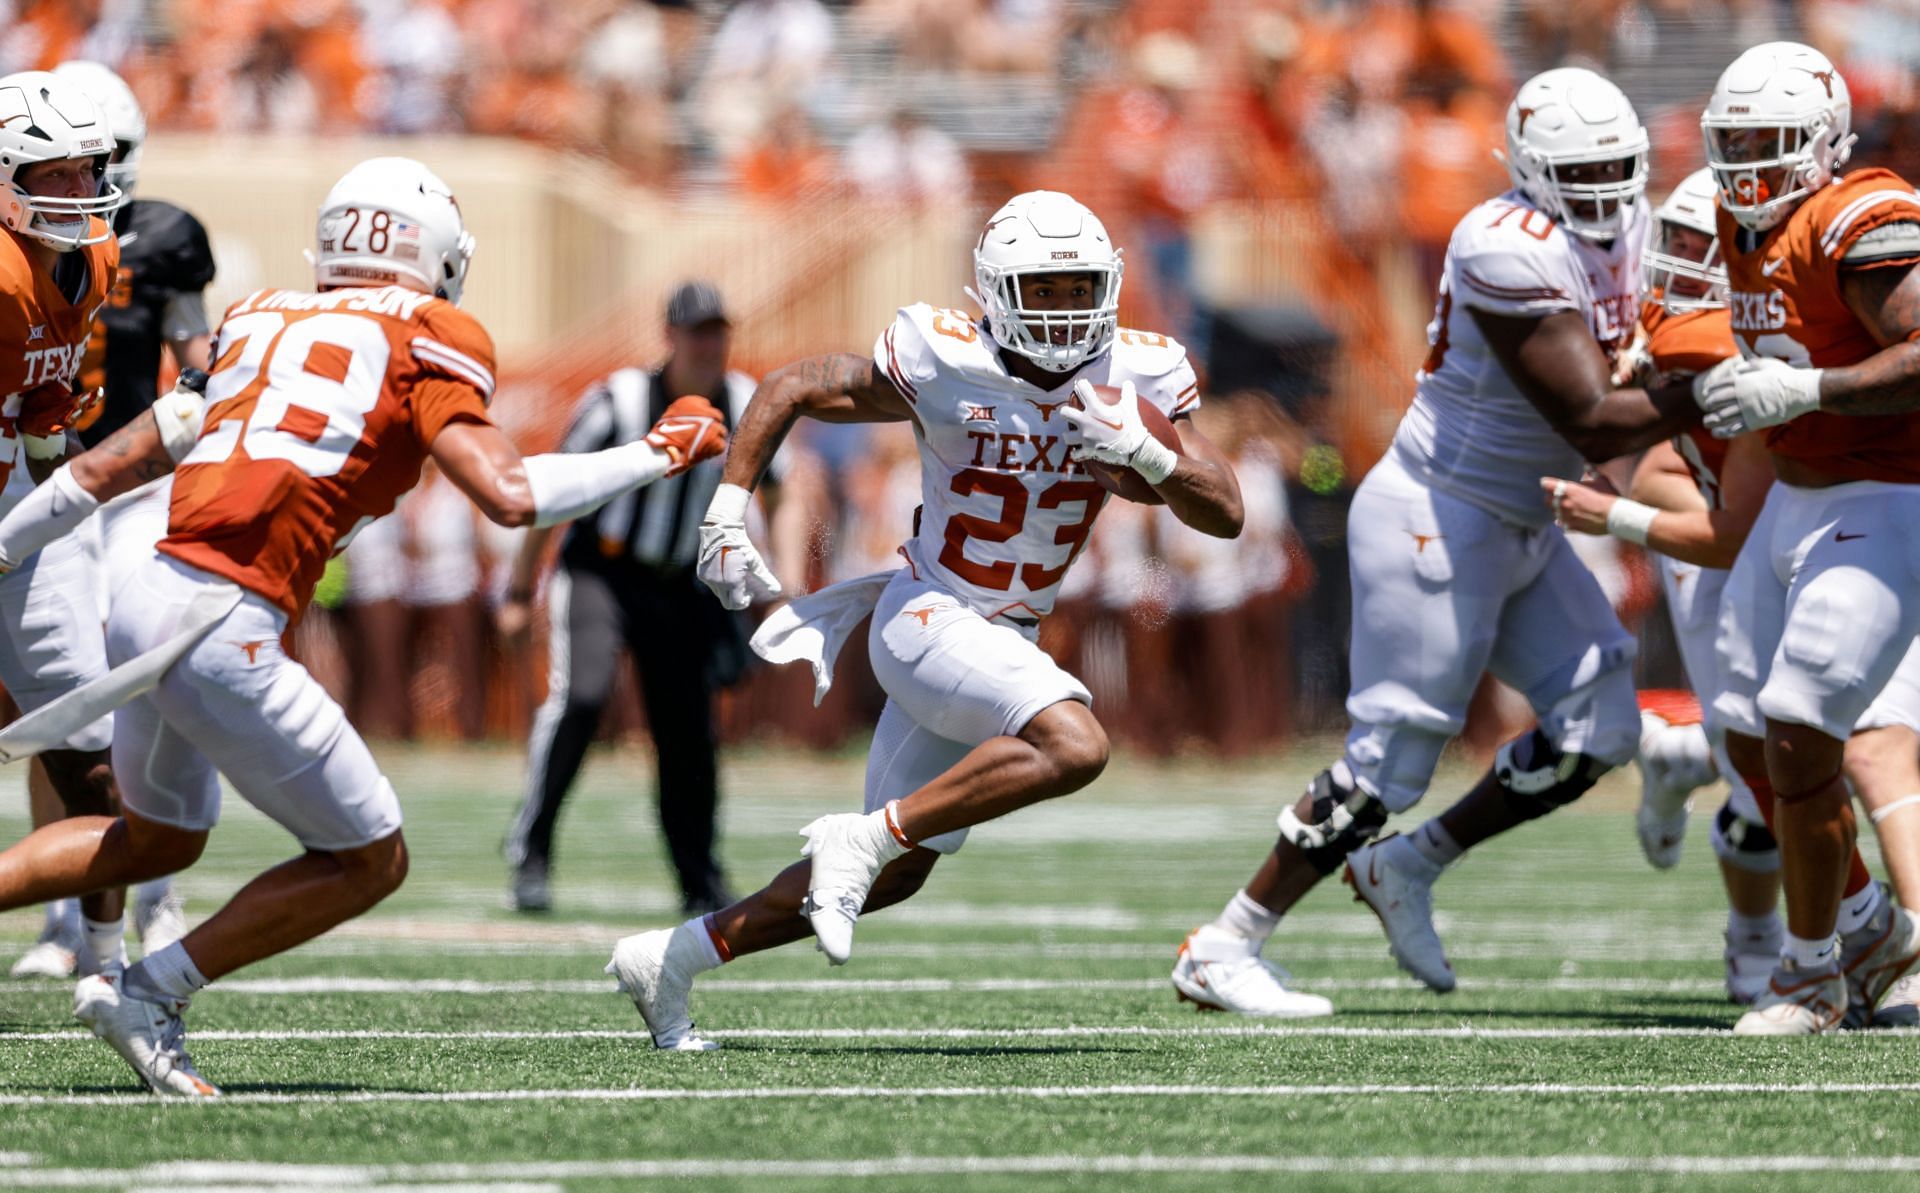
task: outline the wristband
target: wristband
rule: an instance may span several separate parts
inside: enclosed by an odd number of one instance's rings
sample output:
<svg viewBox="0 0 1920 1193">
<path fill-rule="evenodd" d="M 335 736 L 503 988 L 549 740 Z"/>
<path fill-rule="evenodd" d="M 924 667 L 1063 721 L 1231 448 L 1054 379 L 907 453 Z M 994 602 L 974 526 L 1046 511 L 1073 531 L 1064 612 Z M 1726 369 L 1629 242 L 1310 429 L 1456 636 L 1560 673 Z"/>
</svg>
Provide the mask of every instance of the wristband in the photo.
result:
<svg viewBox="0 0 1920 1193">
<path fill-rule="evenodd" d="M 1135 451 L 1130 461 L 1131 467 L 1150 485 L 1157 485 L 1165 481 L 1176 469 L 1179 459 L 1177 453 L 1149 435 L 1140 448 Z"/>
<path fill-rule="evenodd" d="M 1609 510 L 1606 520 L 1606 529 L 1609 534 L 1622 540 L 1645 546 L 1647 542 L 1651 524 L 1660 511 L 1654 507 L 1625 498 L 1618 498 Z"/>
<path fill-rule="evenodd" d="M 20 436 L 27 457 L 36 461 L 45 461 L 59 458 L 65 454 L 67 449 L 67 439 L 64 431 L 47 436 L 41 436 L 23 432 Z"/>
<path fill-rule="evenodd" d="M 744 525 L 751 493 L 747 488 L 723 482 L 716 490 L 703 519 L 703 524 Z"/>
</svg>

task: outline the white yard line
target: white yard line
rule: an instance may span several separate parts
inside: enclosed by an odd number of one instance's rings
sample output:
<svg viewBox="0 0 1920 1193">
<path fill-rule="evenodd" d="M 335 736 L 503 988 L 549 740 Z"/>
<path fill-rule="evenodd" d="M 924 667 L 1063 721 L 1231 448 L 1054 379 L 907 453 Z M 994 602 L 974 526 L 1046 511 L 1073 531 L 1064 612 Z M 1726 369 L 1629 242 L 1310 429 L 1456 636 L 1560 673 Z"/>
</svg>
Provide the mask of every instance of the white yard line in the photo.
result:
<svg viewBox="0 0 1920 1193">
<path fill-rule="evenodd" d="M 1624 1174 L 1745 1175 L 1820 1172 L 1877 1173 L 1914 1171 L 1920 1156 L 1676 1156 L 1634 1157 L 1611 1155 L 1510 1156 L 1238 1156 L 1156 1155 L 1101 1155 L 897 1157 L 838 1160 L 754 1160 L 745 1158 L 554 1161 L 479 1164 L 309 1165 L 238 1162 L 176 1162 L 126 1169 L 56 1168 L 0 1172 L 0 1187 L 75 1188 L 143 1182 L 178 1193 L 192 1186 L 232 1193 L 238 1182 L 258 1182 L 257 1188 L 315 1187 L 320 1188 L 376 1187 L 392 1193 L 395 1181 L 609 1180 L 719 1178 L 874 1178 L 953 1175 L 1044 1174 L 1072 1171 L 1119 1175 L 1129 1174 L 1582 1175 Z M 555 1185 L 488 1184 L 491 1193 L 551 1188 Z M 444 1190 L 448 1185 L 410 1183 L 399 1188 Z"/>
<path fill-rule="evenodd" d="M 702 1033 L 718 1039 L 823 1040 L 996 1040 L 1108 1038 L 1191 1039 L 1259 1037 L 1524 1040 L 1714 1038 L 1728 1036 L 1730 1028 L 1682 1027 L 1399 1027 L 1291 1026 L 1277 1023 L 1229 1024 L 1207 1027 L 1162 1027 L 1139 1025 L 973 1028 L 761 1028 L 719 1029 Z M 649 1040 L 649 1033 L 641 1029 L 489 1030 L 287 1029 L 283 1030 L 211 1030 L 190 1032 L 191 1042 L 370 1041 L 492 1041 Z M 78 1030 L 0 1033 L 0 1046 L 22 1042 L 51 1043 L 92 1042 L 92 1033 Z M 1896 1028 L 1848 1037 L 1856 1039 L 1889 1039 L 1920 1034 L 1920 1029 Z"/>
<path fill-rule="evenodd" d="M 1622 1097 L 1875 1094 L 1920 1092 L 1920 1082 L 1692 1083 L 1639 1084 L 1538 1082 L 1534 1083 L 1391 1083 L 1224 1085 L 1123 1084 L 1036 1086 L 859 1086 L 723 1088 L 705 1089 L 628 1087 L 434 1091 L 378 1090 L 332 1093 L 233 1093 L 219 1099 L 154 1098 L 143 1094 L 0 1095 L 0 1106 L 112 1106 L 152 1108 L 284 1105 L 428 1103 L 609 1102 L 912 1099 L 1250 1098 L 1269 1099 L 1418 1096 Z"/>
<path fill-rule="evenodd" d="M 1010 993 L 1076 991 L 1165 991 L 1168 987 L 1164 979 L 959 979 L 937 978 L 885 979 L 721 979 L 699 982 L 695 989 L 699 994 L 838 993 Z M 322 994 L 451 994 L 464 995 L 616 993 L 610 979 L 479 980 L 340 977 L 234 978 L 209 988 L 209 992 L 270 996 L 304 996 Z M 1463 978 L 1457 988 L 1467 991 L 1502 991 L 1718 994 L 1724 990 L 1720 980 L 1558 976 L 1545 978 Z M 1420 989 L 1410 977 L 1297 979 L 1301 988 L 1324 991 L 1387 991 Z M 67 990 L 71 982 L 25 981 L 0 987 L 11 990 Z"/>
</svg>

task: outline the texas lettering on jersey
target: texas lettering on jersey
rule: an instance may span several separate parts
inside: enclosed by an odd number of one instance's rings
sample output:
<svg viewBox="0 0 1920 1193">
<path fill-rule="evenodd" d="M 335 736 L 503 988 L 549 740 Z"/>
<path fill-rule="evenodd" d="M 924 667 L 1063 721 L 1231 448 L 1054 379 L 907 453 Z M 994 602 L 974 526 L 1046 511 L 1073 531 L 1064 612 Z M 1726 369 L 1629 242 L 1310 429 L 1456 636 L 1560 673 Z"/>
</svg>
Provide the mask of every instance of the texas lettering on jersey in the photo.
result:
<svg viewBox="0 0 1920 1193">
<path fill-rule="evenodd" d="M 62 257 L 62 268 L 83 267 L 85 275 L 78 297 L 70 302 L 53 277 L 36 266 L 19 237 L 0 232 L 0 489 L 18 462 L 17 425 L 57 424 L 73 404 L 69 395 L 89 347 L 94 317 L 106 302 L 118 265 L 118 245 L 111 237 Z M 105 232 L 105 224 L 95 219 L 92 232 Z M 0 513 L 11 502 L 0 501 Z"/>
<path fill-rule="evenodd" d="M 916 533 L 903 550 L 919 576 L 935 578 L 984 616 L 1005 612 L 1033 618 L 1050 611 L 1062 580 L 1083 546 L 1108 495 L 1078 461 L 1061 412 L 1077 379 L 1114 387 L 1131 380 L 1138 394 L 1171 418 L 1183 417 L 1199 406 L 1198 384 L 1183 347 L 1167 336 L 1122 328 L 1108 351 L 1045 391 L 1010 375 L 987 329 L 963 312 L 920 304 L 903 309 L 875 343 L 874 358 L 912 408 L 922 468 L 922 505 Z"/>
<path fill-rule="evenodd" d="M 476 319 L 444 300 L 397 287 L 321 292 L 259 291 L 229 309 L 216 335 L 204 431 L 176 473 L 168 534 L 159 550 L 263 595 L 297 618 L 309 600 L 328 560 L 358 528 L 387 512 L 416 482 L 433 441 L 446 426 L 461 421 L 484 423 L 494 383 L 492 342 Z"/>
</svg>

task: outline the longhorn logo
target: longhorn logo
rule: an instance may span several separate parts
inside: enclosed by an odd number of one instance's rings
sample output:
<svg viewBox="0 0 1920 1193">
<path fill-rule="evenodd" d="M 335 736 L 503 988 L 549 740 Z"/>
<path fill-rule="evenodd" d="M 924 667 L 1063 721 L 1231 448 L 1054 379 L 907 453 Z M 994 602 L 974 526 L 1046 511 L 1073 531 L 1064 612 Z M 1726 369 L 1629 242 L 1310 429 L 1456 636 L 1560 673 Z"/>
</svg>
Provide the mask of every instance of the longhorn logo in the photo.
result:
<svg viewBox="0 0 1920 1193">
<path fill-rule="evenodd" d="M 1044 403 L 1030 399 L 1024 399 L 1040 412 L 1043 422 L 1050 421 L 1053 414 L 1070 403 L 1072 398 L 1053 403 Z"/>
<path fill-rule="evenodd" d="M 1816 71 L 1801 67 L 1803 71 L 1821 82 L 1829 99 L 1834 97 L 1834 85 L 1836 78 L 1836 72 L 1831 70 L 1821 71 Z"/>
<path fill-rule="evenodd" d="M 1518 127 L 1517 131 L 1519 135 L 1523 135 L 1528 121 L 1536 113 L 1536 109 L 1525 107 L 1518 108 Z"/>
</svg>

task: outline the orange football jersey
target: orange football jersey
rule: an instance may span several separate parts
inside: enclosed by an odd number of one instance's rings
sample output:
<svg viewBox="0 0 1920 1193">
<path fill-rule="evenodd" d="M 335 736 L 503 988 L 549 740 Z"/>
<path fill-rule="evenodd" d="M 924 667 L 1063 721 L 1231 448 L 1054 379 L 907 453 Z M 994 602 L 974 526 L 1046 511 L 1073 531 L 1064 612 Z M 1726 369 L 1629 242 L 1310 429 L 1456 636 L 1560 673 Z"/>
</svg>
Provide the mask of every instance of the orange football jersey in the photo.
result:
<svg viewBox="0 0 1920 1193">
<path fill-rule="evenodd" d="M 1719 243 L 1728 267 L 1732 324 L 1747 355 L 1775 357 L 1804 368 L 1857 364 L 1880 351 L 1879 343 L 1845 303 L 1841 287 L 1840 257 L 1861 237 L 1884 224 L 1920 221 L 1920 195 L 1896 174 L 1879 168 L 1846 174 L 1804 201 L 1783 221 L 1742 252 L 1743 232 L 1723 207 L 1718 214 Z M 1851 416 L 1814 412 L 1766 432 L 1769 451 L 1837 477 L 1920 484 L 1920 420 L 1911 415 Z"/>
<path fill-rule="evenodd" d="M 1647 336 L 1646 349 L 1660 375 L 1668 379 L 1699 374 L 1737 353 L 1728 309 L 1706 309 L 1670 314 L 1659 301 L 1650 301 L 1643 306 L 1641 325 Z M 1703 426 L 1695 425 L 1672 441 L 1711 508 L 1720 508 L 1719 478 L 1727 451 L 1727 442 L 1713 437 Z"/>
<path fill-rule="evenodd" d="M 114 238 L 73 250 L 87 265 L 86 285 L 78 300 L 69 303 L 49 273 L 35 267 L 25 241 L 13 233 L 0 231 L 0 488 L 18 461 L 16 426 L 26 415 L 49 423 L 49 412 L 26 409 L 30 399 L 53 402 L 61 414 L 73 404 L 69 396 L 89 346 L 95 313 L 105 304 L 118 270 L 119 246 Z M 91 221 L 93 233 L 105 230 L 97 216 Z M 34 428 L 44 434 L 50 425 Z"/>
<path fill-rule="evenodd" d="M 308 603 L 329 559 L 361 525 L 387 513 L 417 481 L 432 442 L 444 427 L 457 421 L 487 422 L 486 404 L 493 392 L 493 345 L 476 318 L 443 300 L 399 287 L 303 292 L 265 289 L 230 307 L 216 336 L 203 434 L 175 474 L 168 536 L 159 550 L 272 600 L 297 620 Z"/>
</svg>

